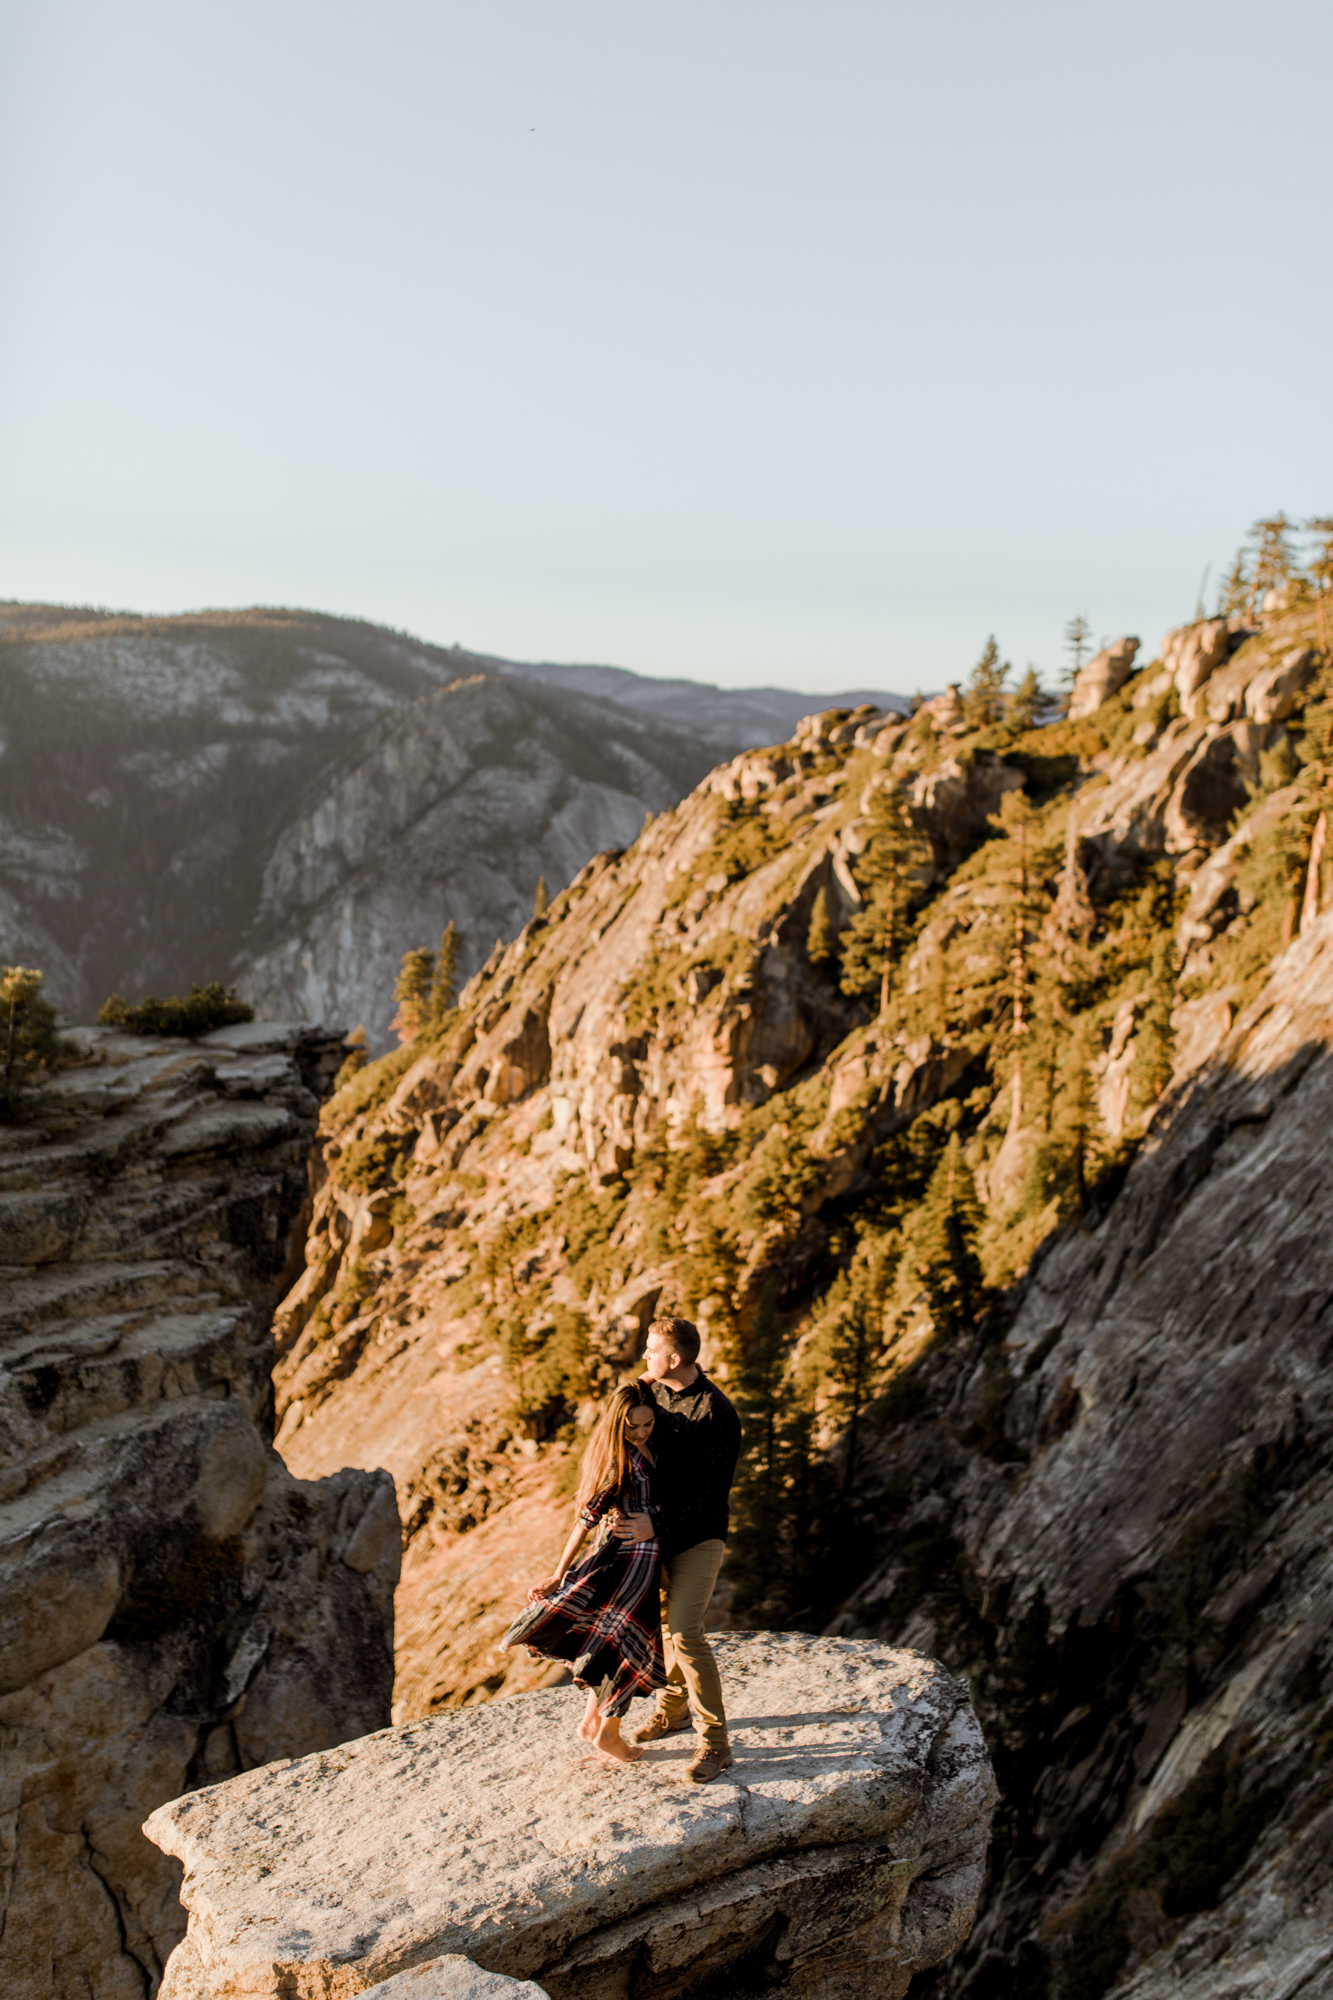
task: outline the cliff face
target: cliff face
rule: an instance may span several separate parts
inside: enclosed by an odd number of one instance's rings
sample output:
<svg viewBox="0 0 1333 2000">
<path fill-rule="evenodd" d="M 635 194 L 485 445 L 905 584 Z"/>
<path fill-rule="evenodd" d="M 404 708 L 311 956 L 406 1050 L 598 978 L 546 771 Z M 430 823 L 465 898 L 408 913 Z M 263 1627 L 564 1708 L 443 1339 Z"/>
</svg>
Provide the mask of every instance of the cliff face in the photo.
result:
<svg viewBox="0 0 1333 2000">
<path fill-rule="evenodd" d="M 246 995 L 273 1018 L 365 1022 L 376 1048 L 387 1041 L 394 973 L 405 949 L 434 942 L 451 914 L 463 934 L 464 971 L 474 971 L 498 934 L 511 935 L 529 913 L 539 875 L 557 889 L 601 846 L 630 839 L 648 811 L 672 804 L 722 756 L 787 729 L 803 698 L 777 690 L 722 691 L 601 668 L 531 670 L 355 621 L 281 609 L 144 619 L 35 605 L 0 605 L 0 751 L 6 778 L 0 829 L 0 959 L 43 967 L 49 994 L 71 1019 L 90 1019 L 110 993 L 183 992 L 193 980 L 240 980 Z"/>
<path fill-rule="evenodd" d="M 327 1108 L 306 1269 L 278 1315 L 278 1409 L 288 1461 L 309 1475 L 347 1456 L 393 1467 L 405 1524 L 397 1714 L 403 1718 L 531 1684 L 532 1672 L 492 1653 L 521 1585 L 558 1541 L 570 1466 L 596 1395 L 630 1365 L 655 1307 L 695 1316 L 759 1443 L 744 1471 L 728 1575 L 733 1617 L 921 1646 L 970 1676 L 1003 1794 L 978 1933 L 935 1990 L 1093 2000 L 1124 1976 L 1147 1996 L 1237 1976 L 1274 1997 L 1323 1963 L 1327 1897 L 1326 1538 L 1326 1098 L 1330 1029 L 1327 806 L 1333 795 L 1333 699 L 1312 606 L 1297 599 L 1248 633 L 1212 619 L 1179 631 L 1135 674 L 1130 641 L 1091 665 L 1071 720 L 1044 730 L 979 686 L 931 702 L 910 724 L 869 712 L 811 718 L 787 745 L 738 758 L 621 852 L 603 855 L 475 977 L 441 1038 L 361 1078 Z"/>
<path fill-rule="evenodd" d="M 272 1448 L 270 1309 L 300 1238 L 307 1198 L 305 1156 L 340 1043 L 324 1031 L 248 1025 L 187 1044 L 84 1031 L 89 1062 L 62 1075 L 32 1122 L 0 1129 L 0 1344 L 0 1723 L 5 1743 L 0 1819 L 0 1986 L 14 2000 L 79 2000 L 149 1994 L 183 1928 L 175 1869 L 139 1832 L 147 1811 L 186 1788 L 370 1731 L 387 1721 L 399 1536 L 391 1484 L 383 1474 L 346 1470 L 316 1484 L 292 1478 Z"/>
<path fill-rule="evenodd" d="M 491 1972 L 533 1981 L 553 2000 L 611 2000 L 649 1988 L 665 2000 L 719 1993 L 838 2000 L 867 1992 L 900 2000 L 914 1975 L 940 1962 L 966 1938 L 981 1876 L 994 1784 L 965 1691 L 934 1663 L 874 1645 L 755 1633 L 727 1637 L 720 1651 L 733 1696 L 735 1765 L 706 1789 L 684 1783 L 681 1746 L 655 1745 L 637 1766 L 610 1770 L 573 1736 L 582 1697 L 569 1689 L 392 1730 L 332 1755 L 269 1769 L 176 1802 L 152 1816 L 149 1834 L 184 1864 L 189 1933 L 168 1969 L 163 2000 L 409 1992 L 410 1969 L 469 1960 Z"/>
</svg>

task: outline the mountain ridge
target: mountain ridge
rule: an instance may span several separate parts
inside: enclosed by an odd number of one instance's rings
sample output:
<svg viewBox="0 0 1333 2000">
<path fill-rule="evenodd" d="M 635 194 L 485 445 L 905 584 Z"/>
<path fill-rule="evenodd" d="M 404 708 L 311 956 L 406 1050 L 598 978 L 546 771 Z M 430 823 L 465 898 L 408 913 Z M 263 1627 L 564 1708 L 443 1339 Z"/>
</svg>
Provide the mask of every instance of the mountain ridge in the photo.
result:
<svg viewBox="0 0 1333 2000">
<path fill-rule="evenodd" d="M 330 614 L 269 610 L 148 617 L 9 604 L 0 608 L 0 954 L 44 968 L 50 993 L 69 1017 L 89 1019 L 110 992 L 181 991 L 197 978 L 235 980 L 267 1016 L 365 1022 L 375 1048 L 388 1040 L 394 973 L 405 949 L 434 942 L 451 914 L 463 935 L 465 974 L 528 914 L 539 874 L 558 889 L 598 847 L 631 838 L 645 814 L 676 802 L 723 754 L 789 725 L 809 701 L 771 689 L 736 693 L 679 682 L 652 683 L 614 668 L 522 667 Z M 337 863 L 342 839 L 356 828 L 331 826 L 337 796 L 348 814 L 347 770 L 361 764 L 370 787 L 385 728 L 410 746 L 414 705 L 480 675 L 490 690 L 491 731 L 465 730 L 496 776 L 453 759 L 459 811 L 429 857 L 411 854 L 393 876 L 394 928 L 373 918 L 377 889 Z M 284 905 L 272 886 L 275 850 L 302 825 L 358 913 L 340 946 L 338 901 Z M 471 840 L 486 861 L 489 891 L 447 903 L 457 869 L 439 855 Z M 501 777 L 530 778 L 533 759 L 546 770 L 539 811 L 519 797 L 520 832 L 512 833 Z M 398 830 L 440 803 L 425 774 Z M 552 829 L 541 816 L 574 800 L 573 816 Z"/>
</svg>

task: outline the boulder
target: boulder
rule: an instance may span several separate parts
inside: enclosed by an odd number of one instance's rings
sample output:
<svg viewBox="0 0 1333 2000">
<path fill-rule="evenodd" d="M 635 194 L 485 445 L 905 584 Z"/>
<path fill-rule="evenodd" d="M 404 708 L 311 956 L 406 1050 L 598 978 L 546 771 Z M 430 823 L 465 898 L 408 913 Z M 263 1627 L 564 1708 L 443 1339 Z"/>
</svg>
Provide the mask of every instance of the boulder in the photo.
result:
<svg viewBox="0 0 1333 2000">
<path fill-rule="evenodd" d="M 1196 712 L 1196 697 L 1215 670 L 1226 662 L 1235 642 L 1226 618 L 1214 618 L 1197 621 L 1168 633 L 1162 647 L 1163 668 L 1173 677 L 1180 698 L 1183 714 L 1192 718 Z"/>
<path fill-rule="evenodd" d="M 1247 687 L 1245 695 L 1246 713 L 1256 722 L 1265 724 L 1285 720 L 1295 712 L 1298 694 L 1315 675 L 1319 659 L 1311 647 L 1289 650 L 1280 661 L 1256 674 Z"/>
<path fill-rule="evenodd" d="M 1118 692 L 1134 671 L 1133 662 L 1140 645 L 1138 637 L 1126 636 L 1118 639 L 1095 655 L 1079 672 L 1070 702 L 1069 719 L 1075 720 L 1092 713 Z"/>
<path fill-rule="evenodd" d="M 489 1972 L 533 1981 L 554 2000 L 610 2000 L 639 1985 L 668 2000 L 730 1976 L 749 1994 L 900 1997 L 916 1973 L 945 1961 L 968 1937 L 980 1886 L 995 1784 L 965 1687 L 931 1660 L 870 1642 L 757 1632 L 717 1636 L 736 1763 L 706 1788 L 684 1779 L 692 1742 L 654 1744 L 636 1766 L 615 1769 L 587 1753 L 573 1732 L 584 1697 L 562 1688 L 430 1717 L 318 1756 L 273 1766 L 187 1796 L 153 1814 L 145 1831 L 183 1865 L 189 1941 L 167 1971 L 163 2000 L 343 1996 L 373 1990 L 414 1995 L 413 1970 L 458 1953 Z"/>
</svg>

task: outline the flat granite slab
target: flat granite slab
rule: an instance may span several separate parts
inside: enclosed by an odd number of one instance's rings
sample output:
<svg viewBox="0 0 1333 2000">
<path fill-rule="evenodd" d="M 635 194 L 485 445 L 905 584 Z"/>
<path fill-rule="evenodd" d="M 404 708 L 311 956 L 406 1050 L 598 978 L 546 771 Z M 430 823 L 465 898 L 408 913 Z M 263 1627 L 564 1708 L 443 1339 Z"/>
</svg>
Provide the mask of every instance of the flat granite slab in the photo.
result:
<svg viewBox="0 0 1333 2000">
<path fill-rule="evenodd" d="M 915 1972 L 943 1961 L 966 1939 L 974 1913 L 996 1789 L 965 1685 L 925 1657 L 872 1643 L 785 1633 L 716 1634 L 736 1764 L 709 1786 L 692 1786 L 685 1775 L 693 1738 L 665 1739 L 633 1766 L 610 1769 L 573 1734 L 585 1699 L 577 1689 L 553 1690 L 423 1719 L 305 1758 L 270 1765 L 163 1806 L 146 1823 L 147 1836 L 183 1863 L 189 1938 L 168 1970 L 161 1998 L 344 2000 L 444 1955 L 462 1954 L 484 1969 L 538 1982 L 557 2000 L 613 2000 L 649 1981 L 656 2000 L 686 1995 L 730 1965 L 759 1993 L 768 1967 L 786 1995 L 901 1995 Z"/>
</svg>

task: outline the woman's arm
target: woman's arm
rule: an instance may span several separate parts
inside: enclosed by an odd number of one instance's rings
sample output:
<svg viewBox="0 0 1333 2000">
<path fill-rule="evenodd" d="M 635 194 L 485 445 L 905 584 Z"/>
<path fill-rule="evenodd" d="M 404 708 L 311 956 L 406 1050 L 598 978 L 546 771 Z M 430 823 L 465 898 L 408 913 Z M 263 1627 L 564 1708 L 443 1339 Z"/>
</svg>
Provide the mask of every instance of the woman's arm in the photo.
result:
<svg viewBox="0 0 1333 2000">
<path fill-rule="evenodd" d="M 572 1530 L 558 1563 L 557 1569 L 550 1577 L 535 1585 L 527 1592 L 528 1602 L 550 1595 L 562 1582 L 587 1534 L 587 1527 L 580 1516 L 576 1515 Z"/>
</svg>

